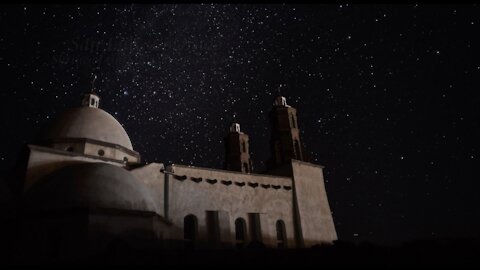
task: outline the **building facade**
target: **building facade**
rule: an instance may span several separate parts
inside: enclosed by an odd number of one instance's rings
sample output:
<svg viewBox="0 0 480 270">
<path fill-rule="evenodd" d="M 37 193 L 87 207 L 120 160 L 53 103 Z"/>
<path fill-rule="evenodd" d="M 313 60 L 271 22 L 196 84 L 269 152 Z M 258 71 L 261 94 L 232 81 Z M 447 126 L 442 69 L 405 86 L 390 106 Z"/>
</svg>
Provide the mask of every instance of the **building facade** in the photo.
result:
<svg viewBox="0 0 480 270">
<path fill-rule="evenodd" d="M 261 243 L 268 247 L 290 248 L 307 247 L 319 244 L 332 243 L 337 237 L 326 193 L 322 166 L 309 163 L 301 143 L 295 108 L 287 105 L 285 97 L 279 96 L 275 101 L 270 116 L 272 129 L 271 144 L 272 157 L 269 163 L 269 171 L 265 174 L 252 174 L 248 135 L 242 132 L 238 123 L 232 124 L 225 138 L 225 170 L 195 167 L 176 164 L 142 163 L 140 154 L 134 150 L 127 133 L 114 117 L 99 108 L 100 98 L 93 91 L 85 95 L 80 107 L 69 109 L 60 116 L 38 144 L 28 146 L 29 150 L 22 195 L 22 219 L 23 241 L 29 241 L 29 249 L 57 253 L 75 252 L 79 249 L 97 251 L 118 244 L 142 247 L 147 246 L 160 246 L 166 248 L 241 248 L 253 243 Z"/>
</svg>

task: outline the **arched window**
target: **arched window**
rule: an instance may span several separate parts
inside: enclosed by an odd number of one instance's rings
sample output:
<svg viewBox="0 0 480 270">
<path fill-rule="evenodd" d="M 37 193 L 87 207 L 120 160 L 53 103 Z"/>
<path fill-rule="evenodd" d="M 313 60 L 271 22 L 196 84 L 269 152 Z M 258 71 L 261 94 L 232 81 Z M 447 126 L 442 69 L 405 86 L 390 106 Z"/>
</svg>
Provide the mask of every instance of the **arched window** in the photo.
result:
<svg viewBox="0 0 480 270">
<path fill-rule="evenodd" d="M 184 221 L 184 233 L 185 247 L 188 248 L 193 248 L 198 236 L 198 221 L 196 217 L 196 216 L 190 214 L 190 215 L 185 216 Z"/>
<path fill-rule="evenodd" d="M 101 150 L 98 150 L 98 155 L 100 156 L 104 156 L 105 153 L 103 149 L 99 149 Z"/>
<path fill-rule="evenodd" d="M 128 162 L 128 158 L 126 157 L 124 157 L 123 160 L 124 162 Z"/>
<path fill-rule="evenodd" d="M 276 222 L 277 240 L 277 247 L 282 248 L 288 247 L 287 246 L 287 242 L 286 235 L 285 222 L 284 224 L 283 220 L 279 220 Z"/>
<path fill-rule="evenodd" d="M 246 242 L 246 223 L 244 219 L 242 218 L 237 218 L 235 221 L 235 227 L 236 243 L 236 247 L 238 248 L 243 248 Z"/>
</svg>

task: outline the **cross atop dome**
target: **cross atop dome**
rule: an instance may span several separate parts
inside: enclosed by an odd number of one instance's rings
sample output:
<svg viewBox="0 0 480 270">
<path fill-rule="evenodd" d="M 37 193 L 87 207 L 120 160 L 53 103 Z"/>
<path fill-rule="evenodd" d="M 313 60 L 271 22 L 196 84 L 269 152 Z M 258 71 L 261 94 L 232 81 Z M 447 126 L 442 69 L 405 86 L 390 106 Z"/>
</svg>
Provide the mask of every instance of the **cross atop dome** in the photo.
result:
<svg viewBox="0 0 480 270">
<path fill-rule="evenodd" d="M 99 108 L 99 102 L 100 98 L 99 97 L 95 92 L 95 81 L 97 78 L 97 77 L 94 73 L 93 75 L 94 77 L 91 83 L 92 86 L 90 91 L 89 93 L 85 93 L 82 102 L 82 106 L 95 108 Z"/>
<path fill-rule="evenodd" d="M 95 82 L 97 78 L 97 77 L 94 73 L 93 75 L 94 77 L 91 83 L 92 87 L 91 89 L 91 93 L 94 93 L 95 87 Z"/>
</svg>

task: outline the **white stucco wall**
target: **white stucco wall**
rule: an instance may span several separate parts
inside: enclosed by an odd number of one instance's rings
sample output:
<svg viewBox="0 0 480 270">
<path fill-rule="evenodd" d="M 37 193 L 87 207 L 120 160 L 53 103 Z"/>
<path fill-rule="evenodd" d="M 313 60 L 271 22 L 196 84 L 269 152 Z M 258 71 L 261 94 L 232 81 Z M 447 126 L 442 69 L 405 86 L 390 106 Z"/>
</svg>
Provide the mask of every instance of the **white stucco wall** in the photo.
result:
<svg viewBox="0 0 480 270">
<path fill-rule="evenodd" d="M 323 170 L 320 166 L 300 161 L 293 160 L 292 165 L 293 177 L 295 185 L 295 189 L 297 200 L 302 233 L 305 247 L 323 243 L 330 243 L 338 238 L 337 236 L 324 184 Z"/>
<path fill-rule="evenodd" d="M 143 182 L 146 186 L 150 193 L 152 199 L 156 207 L 158 215 L 165 216 L 164 209 L 164 174 L 159 171 L 163 168 L 163 164 L 159 163 L 152 163 L 141 167 L 137 168 L 130 171 L 138 180 Z"/>
<path fill-rule="evenodd" d="M 168 214 L 167 218 L 172 224 L 166 232 L 166 227 L 162 227 L 162 234 L 165 239 L 183 239 L 183 229 L 184 217 L 190 214 L 197 216 L 199 228 L 199 240 L 207 240 L 206 211 L 221 211 L 221 241 L 235 244 L 235 220 L 242 217 L 246 223 L 247 244 L 251 236 L 251 227 L 248 213 L 259 213 L 262 232 L 263 242 L 269 246 L 273 247 L 277 246 L 276 233 L 276 221 L 281 219 L 285 223 L 288 242 L 288 247 L 295 247 L 294 218 L 294 191 L 296 195 L 301 230 L 305 247 L 325 242 L 330 243 L 337 238 L 324 184 L 322 167 L 312 164 L 294 160 L 291 165 L 293 178 L 277 176 L 250 174 L 180 165 L 173 165 L 173 174 L 168 176 Z M 26 176 L 25 189 L 29 188 L 37 180 L 43 176 L 67 165 L 82 162 L 104 162 L 119 166 L 124 165 L 119 163 L 78 154 L 30 145 L 30 154 Z M 153 163 L 138 168 L 132 169 L 131 173 L 146 185 L 159 215 L 165 218 L 165 176 L 162 163 Z M 203 179 L 199 182 L 192 181 L 192 177 Z M 216 180 L 215 184 L 208 183 L 207 179 Z M 226 185 L 221 181 L 231 181 L 231 185 Z M 236 183 L 246 183 L 240 187 Z M 268 189 L 261 185 L 269 185 Z M 259 186 L 252 187 L 252 183 Z M 275 190 L 273 186 L 280 187 Z"/>
<path fill-rule="evenodd" d="M 202 242 L 207 240 L 206 211 L 222 211 L 228 214 L 230 228 L 219 228 L 224 232 L 230 230 L 230 239 L 221 239 L 235 244 L 235 220 L 242 217 L 247 225 L 247 234 L 250 238 L 250 230 L 248 213 L 259 213 L 260 217 L 262 233 L 264 243 L 270 246 L 276 246 L 276 221 L 280 219 L 285 222 L 288 245 L 292 248 L 295 244 L 294 237 L 292 195 L 293 189 L 287 190 L 283 186 L 292 187 L 292 182 L 291 178 L 249 174 L 179 165 L 173 165 L 173 175 L 169 175 L 169 219 L 178 230 L 172 234 L 171 238 L 183 239 L 183 225 L 185 216 L 192 214 L 197 217 L 199 228 L 199 238 Z M 133 170 L 133 174 L 155 190 L 153 194 L 154 200 L 158 205 L 157 209 L 163 209 L 162 193 L 165 182 L 163 173 L 159 173 L 161 164 L 151 164 L 144 167 Z M 281 186 L 279 189 L 261 187 L 261 184 Z M 214 179 L 218 181 L 214 184 L 208 183 L 206 179 Z M 177 180 L 174 176 L 186 176 L 185 180 Z M 191 177 L 203 179 L 198 183 L 191 180 Z M 254 188 L 248 185 L 249 182 L 259 184 Z M 229 185 L 222 184 L 222 180 L 233 182 Z M 234 182 L 244 182 L 245 186 L 238 186 Z M 222 233 L 224 238 L 226 234 Z"/>
</svg>

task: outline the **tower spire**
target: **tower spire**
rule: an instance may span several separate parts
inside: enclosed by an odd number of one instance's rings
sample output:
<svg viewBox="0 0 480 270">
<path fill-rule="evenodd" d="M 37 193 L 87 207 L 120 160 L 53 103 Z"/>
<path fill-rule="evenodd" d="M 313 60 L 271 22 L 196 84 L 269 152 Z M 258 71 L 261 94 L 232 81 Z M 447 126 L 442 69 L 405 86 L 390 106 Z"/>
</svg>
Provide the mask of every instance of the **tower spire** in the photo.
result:
<svg viewBox="0 0 480 270">
<path fill-rule="evenodd" d="M 235 171 L 239 171 L 244 173 L 248 173 L 252 172 L 252 163 L 250 158 L 249 147 L 249 136 L 240 130 L 240 124 L 236 122 L 236 115 L 237 114 L 233 113 L 233 121 L 229 129 L 228 133 L 224 139 L 225 147 L 225 169 Z"/>
<path fill-rule="evenodd" d="M 236 118 L 236 114 L 237 113 L 233 112 L 233 117 L 232 117 L 233 119 L 232 124 L 230 126 L 230 132 L 238 133 L 242 132 L 240 130 L 240 125 L 241 124 L 237 123 Z"/>
<path fill-rule="evenodd" d="M 296 109 L 286 104 L 286 98 L 280 95 L 274 100 L 274 105 L 269 115 L 272 130 L 271 133 L 270 145 L 271 151 L 271 158 L 268 165 L 271 168 L 273 168 L 287 164 L 293 159 L 305 161 L 306 160 L 303 147 L 300 138 L 300 131 L 297 122 L 297 113 Z"/>
<path fill-rule="evenodd" d="M 283 85 L 281 84 L 280 83 L 277 89 L 278 95 L 278 96 L 282 96 L 281 93 L 281 89 Z"/>
</svg>

